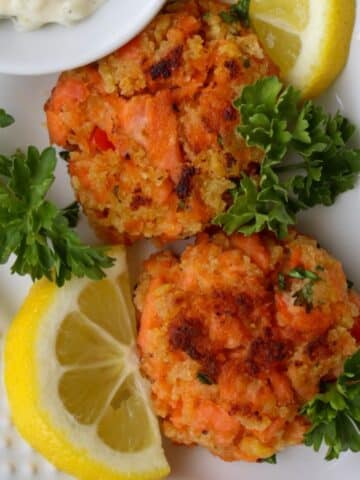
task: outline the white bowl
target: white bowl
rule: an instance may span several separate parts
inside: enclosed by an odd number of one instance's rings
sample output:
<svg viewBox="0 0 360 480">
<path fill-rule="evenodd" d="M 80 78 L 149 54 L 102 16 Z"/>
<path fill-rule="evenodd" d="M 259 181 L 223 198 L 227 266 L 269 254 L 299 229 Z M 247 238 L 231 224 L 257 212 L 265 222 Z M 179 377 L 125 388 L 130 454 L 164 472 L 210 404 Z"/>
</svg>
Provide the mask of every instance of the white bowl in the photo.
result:
<svg viewBox="0 0 360 480">
<path fill-rule="evenodd" d="M 48 25 L 38 30 L 29 32 L 17 32 L 10 20 L 0 20 L 0 73 L 24 75 L 34 75 L 52 73 L 77 67 L 91 62 L 108 54 L 126 43 L 143 29 L 150 20 L 160 9 L 166 0 L 108 0 L 94 14 L 83 21 L 68 27 L 59 25 Z"/>
</svg>

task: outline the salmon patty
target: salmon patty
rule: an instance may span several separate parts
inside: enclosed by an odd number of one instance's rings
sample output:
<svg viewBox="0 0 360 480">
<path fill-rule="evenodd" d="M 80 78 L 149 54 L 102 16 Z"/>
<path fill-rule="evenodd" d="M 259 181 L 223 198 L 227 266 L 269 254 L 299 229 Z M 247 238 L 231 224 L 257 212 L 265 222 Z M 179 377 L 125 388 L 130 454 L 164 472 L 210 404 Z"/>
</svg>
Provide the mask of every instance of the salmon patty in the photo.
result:
<svg viewBox="0 0 360 480">
<path fill-rule="evenodd" d="M 299 414 L 300 407 L 319 393 L 321 381 L 335 379 L 342 373 L 344 361 L 358 349 L 355 337 L 359 329 L 359 299 L 349 288 L 341 264 L 322 249 L 311 238 L 292 232 L 286 241 L 280 241 L 270 234 L 247 237 L 237 234 L 229 237 L 222 233 L 198 235 L 195 246 L 189 246 L 179 258 L 169 252 L 156 254 L 145 263 L 145 269 L 136 292 L 136 303 L 140 320 L 138 342 L 143 372 L 150 379 L 155 410 L 161 419 L 165 435 L 178 444 L 203 446 L 226 461 L 242 460 L 255 461 L 266 458 L 288 446 L 301 443 L 309 425 L 307 419 Z"/>
<path fill-rule="evenodd" d="M 127 241 L 154 237 L 163 242 L 188 237 L 197 233 L 226 207 L 226 193 L 242 172 L 255 173 L 263 154 L 255 148 L 248 148 L 235 131 L 240 116 L 232 103 L 246 85 L 254 82 L 262 77 L 279 73 L 265 54 L 255 34 L 239 22 L 226 23 L 219 14 L 230 7 L 221 3 L 207 0 L 180 0 L 170 2 L 142 34 L 113 54 L 89 66 L 62 74 L 45 108 L 51 141 L 70 151 L 69 171 L 76 194 L 91 222 L 101 236 L 110 242 Z"/>
</svg>

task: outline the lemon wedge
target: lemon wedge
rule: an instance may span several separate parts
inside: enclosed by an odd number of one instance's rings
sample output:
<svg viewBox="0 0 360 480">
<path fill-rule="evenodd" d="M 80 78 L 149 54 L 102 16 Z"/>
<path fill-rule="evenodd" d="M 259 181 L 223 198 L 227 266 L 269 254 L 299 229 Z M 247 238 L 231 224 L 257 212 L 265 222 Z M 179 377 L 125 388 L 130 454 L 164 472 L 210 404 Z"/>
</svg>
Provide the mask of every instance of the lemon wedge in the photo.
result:
<svg viewBox="0 0 360 480">
<path fill-rule="evenodd" d="M 328 88 L 341 72 L 347 61 L 355 19 L 356 0 L 251 0 L 250 7 L 250 17 L 252 25 L 260 38 L 266 51 L 280 68 L 284 79 L 302 91 L 304 97 L 311 98 L 320 94 Z"/>
<path fill-rule="evenodd" d="M 148 386 L 140 374 L 135 341 L 135 319 L 128 280 L 125 250 L 120 247 L 110 253 L 116 260 L 115 266 L 109 270 L 107 278 L 97 282 L 86 279 L 73 279 L 61 289 L 44 279 L 33 286 L 28 297 L 8 332 L 5 345 L 5 381 L 13 420 L 19 431 L 32 446 L 61 470 L 83 480 L 157 479 L 168 475 L 169 469 L 162 448 L 158 423 L 151 407 Z"/>
</svg>

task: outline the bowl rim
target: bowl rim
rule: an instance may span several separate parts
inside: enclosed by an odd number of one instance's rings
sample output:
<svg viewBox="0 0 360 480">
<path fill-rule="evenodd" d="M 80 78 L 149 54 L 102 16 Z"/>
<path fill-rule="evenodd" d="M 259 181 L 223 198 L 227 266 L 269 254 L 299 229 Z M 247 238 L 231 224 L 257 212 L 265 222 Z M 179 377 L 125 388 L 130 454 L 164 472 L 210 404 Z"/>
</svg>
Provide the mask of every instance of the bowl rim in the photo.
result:
<svg viewBox="0 0 360 480">
<path fill-rule="evenodd" d="M 74 69 L 91 63 L 99 59 L 108 55 L 127 43 L 142 31 L 159 11 L 166 2 L 166 0 L 148 0 L 148 5 L 143 14 L 136 19 L 131 28 L 125 35 L 119 29 L 119 34 L 114 36 L 113 41 L 103 46 L 89 50 L 75 60 L 69 55 L 69 61 L 55 61 L 52 65 L 35 62 L 32 69 L 29 63 L 23 64 L 19 62 L 15 63 L 5 62 L 0 59 L 0 74 L 23 76 L 28 76 L 47 75 L 61 72 L 61 71 Z M 64 28 L 72 28 L 71 26 Z"/>
</svg>

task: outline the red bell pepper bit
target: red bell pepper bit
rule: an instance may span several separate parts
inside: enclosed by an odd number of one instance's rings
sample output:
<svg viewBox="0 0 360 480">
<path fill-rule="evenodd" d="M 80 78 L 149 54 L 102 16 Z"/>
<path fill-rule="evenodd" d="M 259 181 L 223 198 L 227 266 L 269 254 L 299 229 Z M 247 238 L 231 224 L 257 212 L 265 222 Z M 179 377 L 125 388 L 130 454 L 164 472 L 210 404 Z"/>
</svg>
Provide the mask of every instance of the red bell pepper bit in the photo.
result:
<svg viewBox="0 0 360 480">
<path fill-rule="evenodd" d="M 97 127 L 95 127 L 91 135 L 90 139 L 90 143 L 94 146 L 100 151 L 115 150 L 115 148 L 113 144 L 109 139 L 105 131 Z"/>
</svg>

